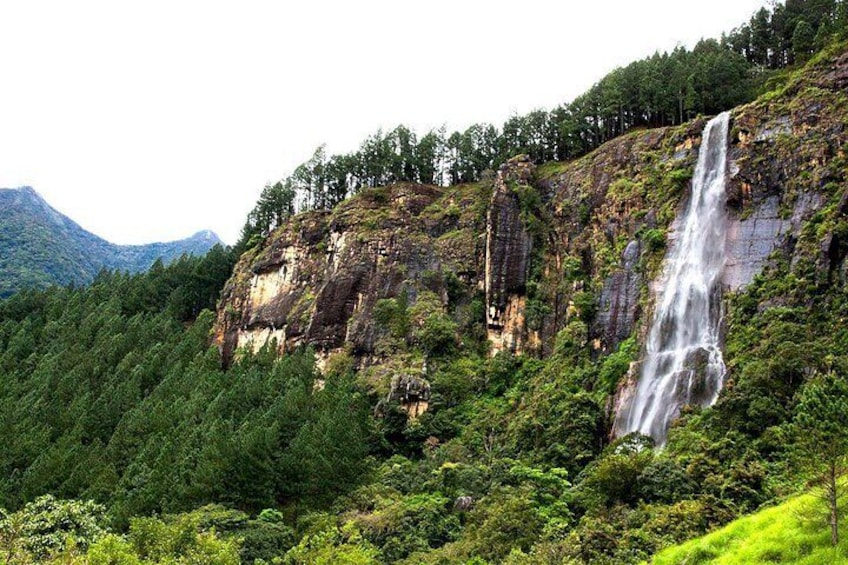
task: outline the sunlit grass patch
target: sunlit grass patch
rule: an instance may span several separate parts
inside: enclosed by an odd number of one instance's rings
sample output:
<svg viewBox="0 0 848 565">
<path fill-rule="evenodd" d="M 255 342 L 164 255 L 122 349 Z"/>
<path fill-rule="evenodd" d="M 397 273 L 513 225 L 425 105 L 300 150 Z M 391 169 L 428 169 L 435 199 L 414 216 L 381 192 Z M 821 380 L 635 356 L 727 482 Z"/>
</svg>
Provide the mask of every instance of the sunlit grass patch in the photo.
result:
<svg viewBox="0 0 848 565">
<path fill-rule="evenodd" d="M 793 563 L 807 565 L 830 565 L 848 562 L 848 530 L 844 534 L 837 547 L 831 547 L 826 505 L 820 499 L 808 494 L 794 498 L 777 506 L 737 520 L 717 531 L 681 545 L 672 547 L 656 555 L 652 562 L 656 565 L 684 564 L 689 565 L 709 564 L 714 565 L 744 565 L 756 563 Z"/>
</svg>

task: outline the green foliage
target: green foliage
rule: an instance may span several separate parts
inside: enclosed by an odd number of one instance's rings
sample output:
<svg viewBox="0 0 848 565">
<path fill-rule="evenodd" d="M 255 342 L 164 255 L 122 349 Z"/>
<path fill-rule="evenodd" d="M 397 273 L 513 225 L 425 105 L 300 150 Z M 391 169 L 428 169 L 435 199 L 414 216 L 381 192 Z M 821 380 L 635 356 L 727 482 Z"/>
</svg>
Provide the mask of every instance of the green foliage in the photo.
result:
<svg viewBox="0 0 848 565">
<path fill-rule="evenodd" d="M 367 501 L 368 512 L 354 518 L 352 522 L 367 540 L 378 548 L 383 561 L 393 563 L 406 558 L 412 553 L 426 551 L 443 545 L 455 539 L 461 528 L 459 517 L 451 511 L 451 502 L 439 493 L 429 493 L 413 494 L 401 497 L 389 492 L 387 496 L 371 493 L 367 493 L 374 497 Z"/>
<path fill-rule="evenodd" d="M 66 497 L 91 497 L 109 505 L 119 525 L 125 525 L 133 515 L 186 510 L 205 503 L 221 502 L 256 511 L 293 499 L 327 499 L 353 486 L 367 469 L 372 433 L 368 402 L 345 375 L 327 378 L 323 391 L 315 388 L 314 355 L 304 350 L 275 361 L 266 351 L 246 358 L 225 372 L 217 351 L 207 348 L 214 315 L 206 310 L 188 328 L 181 321 L 195 306 L 173 307 L 175 295 L 206 297 L 192 290 L 211 283 L 194 277 L 211 259 L 183 261 L 139 276 L 102 274 L 90 288 L 22 294 L 0 304 L 0 371 L 7 386 L 0 388 L 0 440 L 8 447 L 0 452 L 0 505 L 15 509 L 47 492 Z"/>
<path fill-rule="evenodd" d="M 130 548 L 142 559 L 142 563 L 173 563 L 177 565 L 199 563 L 206 563 L 212 565 L 237 565 L 239 561 L 237 544 L 233 541 L 219 539 L 213 530 L 206 532 L 199 530 L 199 517 L 195 513 L 171 517 L 166 520 L 151 518 L 134 518 L 131 522 L 128 536 Z M 127 548 L 116 544 L 122 554 Z"/>
<path fill-rule="evenodd" d="M 581 320 L 574 320 L 558 333 L 555 340 L 553 355 L 562 361 L 568 362 L 575 366 L 579 365 L 586 358 L 586 346 L 588 342 L 588 326 Z"/>
<path fill-rule="evenodd" d="M 456 339 L 457 325 L 447 315 L 440 313 L 433 313 L 425 319 L 422 327 L 416 333 L 417 339 L 421 344 L 425 352 L 431 355 L 447 354 L 453 351 L 456 345 Z"/>
<path fill-rule="evenodd" d="M 87 560 L 90 565 L 142 565 L 143 561 L 136 553 L 131 544 L 122 537 L 114 534 L 110 534 L 99 541 L 91 547 L 86 556 Z"/>
<path fill-rule="evenodd" d="M 184 240 L 143 245 L 123 246 L 110 243 L 84 230 L 74 222 L 53 209 L 31 188 L 24 187 L 16 190 L 0 189 L 0 294 L 0 298 L 5 298 L 20 290 L 29 289 L 44 289 L 52 285 L 78 285 L 91 283 L 102 269 L 125 271 L 134 273 L 146 271 L 157 262 L 170 263 L 190 256 L 201 257 L 211 249 L 215 240 L 205 231 Z"/>
<path fill-rule="evenodd" d="M 598 384 L 599 388 L 608 394 L 613 394 L 616 390 L 621 380 L 627 373 L 630 368 L 630 364 L 634 361 L 638 352 L 638 345 L 635 339 L 631 337 L 619 344 L 618 350 L 612 353 L 605 358 L 602 363 L 598 373 Z"/>
<path fill-rule="evenodd" d="M 558 330 L 547 358 L 487 354 L 482 293 L 469 290 L 469 273 L 409 270 L 406 293 L 362 303 L 372 309 L 378 353 L 367 359 L 352 347 L 333 353 L 319 375 L 311 350 L 296 350 L 278 359 L 273 347 L 245 354 L 225 371 L 217 349 L 209 347 L 213 305 L 234 258 L 221 249 L 204 260 L 188 259 L 136 276 L 102 273 L 90 288 L 23 293 L 0 303 L 0 506 L 0 543 L 28 559 L 107 563 L 512 563 L 632 563 L 646 560 L 663 547 L 700 535 L 801 486 L 802 475 L 786 464 L 792 450 L 805 462 L 829 460 L 806 449 L 834 446 L 843 454 L 844 383 L 810 376 L 845 372 L 848 309 L 841 267 L 821 268 L 821 241 L 844 239 L 838 155 L 831 155 L 835 174 L 825 189 L 832 199 L 799 234 L 795 261 L 782 260 L 728 302 L 726 339 L 727 383 L 717 403 L 708 409 L 685 407 L 661 452 L 646 438 L 634 435 L 609 444 L 610 412 L 616 390 L 640 351 L 636 338 L 627 339 L 610 356 L 595 347 L 599 281 L 619 260 L 628 240 L 592 223 L 597 205 L 580 196 L 569 221 L 584 222 L 586 238 L 563 259 L 555 286 L 570 303 L 548 301 L 542 273 L 546 237 L 535 238 L 525 314 L 528 326 L 546 340 L 555 322 Z M 755 85 L 745 51 L 707 40 L 692 50 L 656 55 L 614 72 L 570 105 L 511 118 L 501 130 L 477 125 L 462 133 L 436 132 L 419 139 L 405 127 L 372 136 L 354 154 L 328 157 L 321 148 L 285 182 L 268 187 L 245 229 L 246 247 L 286 221 L 294 206 L 325 209 L 362 187 L 361 204 L 374 213 L 360 222 L 366 230 L 385 225 L 391 190 L 376 185 L 395 181 L 468 182 L 519 150 L 536 160 L 571 157 L 633 127 L 679 123 L 697 112 L 713 112 L 748 98 Z M 612 177 L 608 198 L 624 217 L 637 199 L 637 221 L 654 208 L 658 226 L 666 225 L 692 173 L 683 161 L 662 161 L 652 149 L 642 157 L 658 164 L 643 175 Z M 90 510 L 99 517 L 97 534 L 50 530 L 49 550 L 37 531 L 22 531 L 23 516 L 45 494 L 96 500 Z M 491 173 L 473 189 L 476 205 L 452 204 L 422 214 L 429 224 L 447 223 L 439 241 L 445 248 L 476 245 L 474 229 L 456 226 L 471 214 L 479 223 L 491 189 Z M 385 400 L 387 377 L 419 369 L 425 356 L 432 395 L 426 412 L 414 416 Z M 545 201 L 536 186 L 514 188 L 525 224 L 540 236 Z M 641 228 L 644 274 L 650 274 L 666 244 L 665 230 Z M 749 553 L 761 561 L 795 555 L 776 544 L 771 550 Z M 561 166 L 549 164 L 540 174 L 559 174 Z M 796 539 L 811 544 L 805 530 Z"/>
<path fill-rule="evenodd" d="M 602 407 L 586 392 L 571 392 L 556 383 L 548 383 L 537 388 L 533 388 L 526 398 L 526 405 L 522 411 L 510 419 L 507 437 L 516 450 L 531 456 L 534 461 L 559 466 L 575 476 L 600 453 L 604 439 L 604 415 Z"/>
<path fill-rule="evenodd" d="M 584 477 L 580 484 L 580 500 L 587 508 L 610 507 L 619 504 L 634 505 L 644 498 L 638 479 L 655 457 L 652 451 L 639 445 L 632 446 L 625 441 L 614 448 L 610 448 L 606 454 L 591 464 L 584 472 Z"/>
<path fill-rule="evenodd" d="M 642 237 L 647 246 L 647 249 L 651 252 L 656 252 L 664 249 L 666 245 L 666 235 L 664 230 L 658 229 L 650 229 L 645 232 Z"/>
<path fill-rule="evenodd" d="M 686 563 L 742 565 L 752 563 L 772 563 L 827 564 L 844 562 L 848 553 L 848 544 L 842 542 L 839 547 L 832 548 L 827 530 L 820 527 L 819 522 L 811 518 L 824 506 L 819 499 L 809 495 L 797 497 L 777 506 L 737 520 L 723 528 L 707 535 L 661 552 L 653 557 L 652 562 L 658 565 Z"/>
<path fill-rule="evenodd" d="M 399 339 L 408 337 L 410 329 L 410 323 L 407 305 L 406 294 L 398 298 L 381 299 L 376 302 L 373 313 L 375 321 L 381 326 L 389 330 L 392 336 Z"/>
<path fill-rule="evenodd" d="M 0 521 L 0 556 L 11 563 L 30 563 L 46 559 L 66 551 L 72 554 L 84 553 L 88 547 L 106 534 L 106 522 L 105 507 L 92 501 L 58 500 L 50 495 L 44 495 L 24 506 L 21 510 L 2 517 Z"/>
<path fill-rule="evenodd" d="M 796 23 L 792 36 L 792 50 L 797 61 L 802 63 L 807 61 L 814 50 L 815 39 L 815 32 L 812 26 L 804 20 L 801 20 Z"/>
<path fill-rule="evenodd" d="M 527 328 L 533 331 L 537 331 L 541 329 L 542 323 L 546 316 L 550 315 L 552 311 L 548 304 L 539 299 L 534 298 L 527 300 L 526 306 L 524 311 Z"/>
<path fill-rule="evenodd" d="M 835 37 L 844 36 L 844 30 L 846 3 L 842 0 L 822 0 L 818 1 L 788 1 L 784 3 L 775 3 L 770 9 L 763 7 L 745 24 L 735 29 L 729 34 L 722 37 L 722 44 L 743 56 L 752 64 L 773 69 L 779 69 L 789 65 L 806 61 L 814 50 L 824 47 Z"/>
<path fill-rule="evenodd" d="M 702 39 L 690 50 L 683 47 L 653 55 L 613 70 L 580 96 L 549 111 L 540 109 L 508 118 L 499 129 L 491 124 L 473 124 L 464 131 L 431 130 L 421 137 L 402 124 L 389 131 L 379 130 L 362 141 L 358 149 L 349 153 L 327 156 L 322 145 L 286 179 L 266 188 L 243 231 L 242 242 L 248 242 L 250 234 L 274 227 L 276 215 L 288 213 L 293 190 L 301 210 L 328 209 L 361 190 L 399 182 L 452 185 L 479 181 L 513 156 L 526 153 L 535 162 L 563 161 L 584 155 L 606 142 L 635 128 L 679 125 L 699 115 L 712 115 L 750 101 L 770 76 L 762 68 L 776 70 L 804 61 L 836 37 L 845 36 L 848 9 L 845 0 L 823 0 L 815 2 L 776 3 L 771 10 L 765 8 L 721 39 Z M 678 171 L 672 182 L 688 181 L 685 171 Z M 537 197 L 522 194 L 522 204 Z M 556 173 L 556 166 L 548 166 L 543 173 Z M 531 226 L 533 215 L 523 214 Z"/>
<path fill-rule="evenodd" d="M 848 385 L 844 377 L 831 373 L 809 380 L 802 389 L 794 420 L 795 445 L 804 464 L 827 468 L 830 464 L 837 465 L 848 457 Z"/>
<path fill-rule="evenodd" d="M 275 557 L 284 554 L 297 540 L 294 530 L 285 524 L 283 516 L 278 510 L 266 509 L 259 514 L 255 520 L 249 520 L 239 529 L 234 533 L 240 541 L 239 555 L 243 563 L 252 563 L 257 560 L 262 559 L 269 562 Z"/>
<path fill-rule="evenodd" d="M 168 516 L 162 519 L 154 518 L 137 518 L 132 520 L 128 534 L 124 536 L 109 534 L 92 545 L 86 555 L 86 562 L 92 565 L 152 565 L 157 564 L 180 565 L 189 565 L 202 563 L 213 565 L 236 565 L 240 563 L 237 540 L 220 538 L 213 529 L 204 529 L 201 525 L 201 511 L 187 514 Z"/>
<path fill-rule="evenodd" d="M 449 406 L 455 406 L 463 401 L 468 400 L 478 384 L 477 380 L 479 373 L 483 370 L 481 359 L 463 355 L 446 366 L 442 366 L 433 374 L 432 381 L 435 395 Z"/>
<path fill-rule="evenodd" d="M 411 336 L 412 342 L 418 344 L 426 354 L 438 356 L 450 354 L 456 350 L 458 325 L 445 313 L 441 298 L 431 290 L 419 293 L 416 303 L 409 309 L 409 319 L 412 327 Z"/>
<path fill-rule="evenodd" d="M 597 298 L 594 293 L 586 291 L 581 291 L 574 294 L 572 298 L 575 307 L 581 319 L 584 323 L 589 324 L 593 321 L 597 312 Z"/>
<path fill-rule="evenodd" d="M 283 565 L 334 565 L 338 564 L 353 565 L 376 565 L 380 563 L 378 550 L 372 545 L 362 538 L 361 534 L 351 525 L 341 528 L 334 527 L 317 533 L 304 536 L 298 545 L 287 552 L 282 560 Z"/>
<path fill-rule="evenodd" d="M 517 196 L 519 207 L 519 212 L 522 223 L 529 233 L 537 238 L 544 234 L 545 225 L 539 218 L 543 203 L 537 187 L 530 183 L 520 182 L 510 183 L 509 189 Z"/>
<path fill-rule="evenodd" d="M 492 493 L 485 507 L 480 507 L 469 516 L 472 526 L 469 542 L 471 546 L 471 553 L 489 561 L 502 559 L 514 548 L 528 550 L 542 531 L 544 523 L 530 499 L 531 492 L 527 489 L 504 488 Z"/>
<path fill-rule="evenodd" d="M 295 202 L 296 194 L 292 179 L 287 178 L 285 182 L 279 182 L 265 186 L 253 210 L 249 213 L 245 224 L 242 230 L 239 242 L 236 247 L 239 251 L 243 251 L 256 245 L 273 230 L 283 225 L 286 220 L 295 212 Z"/>
<path fill-rule="evenodd" d="M 793 423 L 795 440 L 794 447 L 796 458 L 801 468 L 809 470 L 817 484 L 822 486 L 824 497 L 828 504 L 828 510 L 833 546 L 839 543 L 838 527 L 839 523 L 839 502 L 844 493 L 839 480 L 846 471 L 848 460 L 848 385 L 844 377 L 829 373 L 811 380 L 803 387 Z"/>
</svg>

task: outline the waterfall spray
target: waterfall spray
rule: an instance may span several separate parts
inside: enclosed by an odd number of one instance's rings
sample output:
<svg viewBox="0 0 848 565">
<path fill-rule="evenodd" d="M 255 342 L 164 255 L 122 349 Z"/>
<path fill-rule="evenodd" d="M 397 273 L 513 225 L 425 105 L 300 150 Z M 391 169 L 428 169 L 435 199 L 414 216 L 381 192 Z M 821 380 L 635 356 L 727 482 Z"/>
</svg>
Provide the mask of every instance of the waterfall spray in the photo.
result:
<svg viewBox="0 0 848 565">
<path fill-rule="evenodd" d="M 636 392 L 629 404 L 618 413 L 615 425 L 616 436 L 636 431 L 653 437 L 659 446 L 664 444 L 669 425 L 684 405 L 708 406 L 714 403 L 723 384 L 725 368 L 719 343 L 719 328 L 721 316 L 721 297 L 720 278 L 725 262 L 727 141 L 730 114 L 724 113 L 711 120 L 705 127 L 693 180 L 691 196 L 678 239 L 672 247 L 666 259 L 666 284 L 658 303 L 648 336 L 645 359 L 642 364 Z"/>
</svg>

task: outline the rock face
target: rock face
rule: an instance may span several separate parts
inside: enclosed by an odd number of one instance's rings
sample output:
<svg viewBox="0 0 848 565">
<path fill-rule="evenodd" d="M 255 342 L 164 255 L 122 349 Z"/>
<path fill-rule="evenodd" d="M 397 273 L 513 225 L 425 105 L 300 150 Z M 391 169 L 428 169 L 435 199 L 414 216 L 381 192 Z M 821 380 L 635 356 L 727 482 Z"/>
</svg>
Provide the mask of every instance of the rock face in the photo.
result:
<svg viewBox="0 0 848 565">
<path fill-rule="evenodd" d="M 407 413 L 410 418 L 416 418 L 428 410 L 431 393 L 430 383 L 423 376 L 419 377 L 414 375 L 405 374 L 393 376 L 390 392 L 387 399 L 388 402 L 398 405 Z"/>
<path fill-rule="evenodd" d="M 577 316 L 591 321 L 591 336 L 599 352 L 611 351 L 638 328 L 644 308 L 645 284 L 658 274 L 663 251 L 664 231 L 675 217 L 696 158 L 702 121 L 681 127 L 653 130 L 623 137 L 574 162 L 538 171 L 524 156 L 506 162 L 489 185 L 444 188 L 407 184 L 366 191 L 331 212 L 301 214 L 271 235 L 265 245 L 245 255 L 224 292 L 215 337 L 227 360 L 241 347 L 257 349 L 275 340 L 280 351 L 307 343 L 325 355 L 345 347 L 365 364 L 379 361 L 378 344 L 385 332 L 372 316 L 378 300 L 405 297 L 413 307 L 421 292 L 435 292 L 448 310 L 446 273 L 453 272 L 469 296 L 479 289 L 485 291 L 485 326 L 492 353 L 503 350 L 514 353 L 549 351 L 555 334 Z M 542 268 L 531 298 L 527 292 L 533 253 L 538 253 Z M 539 194 L 544 210 L 533 210 L 528 195 Z M 527 327 L 531 302 L 536 309 L 536 327 Z M 527 224 L 532 220 L 544 226 L 534 235 Z"/>
<path fill-rule="evenodd" d="M 386 332 L 374 321 L 374 308 L 379 300 L 403 298 L 413 308 L 422 292 L 435 293 L 447 310 L 449 276 L 463 286 L 467 295 L 473 295 L 478 287 L 484 289 L 488 335 L 494 350 L 521 351 L 527 335 L 524 317 L 526 286 L 533 240 L 523 221 L 520 200 L 514 188 L 531 186 L 534 168 L 527 158 L 517 158 L 502 166 L 492 186 L 447 188 L 410 184 L 403 184 L 367 191 L 330 212 L 315 212 L 299 215 L 278 231 L 260 248 L 245 255 L 236 268 L 236 274 L 224 290 L 215 339 L 228 361 L 240 347 L 257 350 L 273 341 L 280 352 L 307 343 L 325 355 L 347 346 L 360 361 L 377 356 L 377 343 Z"/>
<path fill-rule="evenodd" d="M 731 221 L 728 232 L 728 263 L 722 280 L 732 291 L 749 284 L 768 262 L 773 252 L 795 262 L 795 246 L 801 236 L 802 227 L 832 199 L 838 197 L 839 182 L 844 180 L 844 164 L 847 132 L 845 87 L 848 82 L 848 52 L 787 86 L 781 97 L 767 101 L 758 101 L 733 111 L 734 124 L 731 142 L 728 200 Z"/>
<path fill-rule="evenodd" d="M 229 307 L 219 311 L 217 340 L 227 358 L 231 357 L 237 347 L 246 347 L 257 350 L 274 339 L 282 351 L 287 343 L 296 343 L 308 335 L 310 315 L 315 303 L 315 290 L 319 281 L 316 277 L 328 269 L 327 255 L 317 247 L 327 230 L 324 214 L 308 214 L 284 231 L 261 253 L 244 255 L 236 269 L 237 276 L 228 283 L 221 300 L 228 302 Z"/>
<path fill-rule="evenodd" d="M 621 262 L 621 267 L 604 280 L 600 295 L 598 315 L 596 323 L 597 329 L 603 344 L 617 344 L 630 337 L 640 312 L 639 298 L 642 286 L 642 277 L 637 268 L 641 252 L 641 243 L 637 240 L 631 240 L 627 245 L 622 255 Z"/>
<path fill-rule="evenodd" d="M 525 321 L 524 316 L 526 288 L 533 242 L 521 216 L 521 205 L 518 195 L 510 186 L 519 185 L 527 186 L 532 183 L 534 167 L 526 156 L 521 156 L 506 163 L 498 173 L 493 194 L 488 209 L 486 231 L 486 259 L 485 264 L 486 318 L 488 337 L 495 351 L 521 352 L 525 336 Z"/>
<path fill-rule="evenodd" d="M 790 222 L 779 217 L 779 197 L 771 196 L 761 200 L 746 218 L 741 218 L 735 213 L 728 223 L 727 242 L 727 261 L 721 282 L 731 290 L 736 290 L 750 283 L 755 275 L 761 271 L 768 257 L 776 247 L 781 238 L 790 228 Z"/>
<path fill-rule="evenodd" d="M 732 128 L 729 140 L 727 198 L 728 214 L 726 248 L 727 260 L 721 279 L 724 290 L 739 291 L 753 282 L 755 276 L 772 263 L 783 262 L 802 276 L 812 273 L 818 284 L 830 283 L 833 276 L 844 276 L 846 251 L 833 241 L 839 239 L 835 223 L 815 225 L 825 217 L 827 208 L 845 200 L 847 206 L 845 154 L 848 147 L 848 97 L 843 87 L 847 67 L 844 54 L 835 68 L 825 66 L 788 85 L 782 94 L 735 109 L 732 114 Z M 639 373 L 638 366 L 621 385 L 612 403 L 617 414 L 633 394 Z M 661 276 L 651 286 L 653 296 L 662 289 Z M 814 265 L 802 266 L 811 255 L 818 255 Z M 673 223 L 669 235 L 670 241 L 678 237 Z"/>
<path fill-rule="evenodd" d="M 346 202 L 332 212 L 313 212 L 299 215 L 269 237 L 263 246 L 244 255 L 223 293 L 214 338 L 228 361 L 240 347 L 260 348 L 274 341 L 280 352 L 304 344 L 313 345 L 323 356 L 347 346 L 358 360 L 366 360 L 376 354 L 376 345 L 385 331 L 374 319 L 374 308 L 379 300 L 403 298 L 412 307 L 424 291 L 436 296 L 444 309 L 448 304 L 447 273 L 453 273 L 471 288 L 482 282 L 483 247 L 476 235 L 482 231 L 482 220 L 470 204 L 476 195 L 469 191 L 413 184 L 402 184 L 368 191 Z"/>
<path fill-rule="evenodd" d="M 696 158 L 704 121 L 699 120 L 680 127 L 658 129 L 626 135 L 573 162 L 558 166 L 541 166 L 539 176 L 540 188 L 550 201 L 551 218 L 541 289 L 544 302 L 552 312 L 544 320 L 540 334 L 543 353 L 549 351 L 556 333 L 573 319 L 579 317 L 590 323 L 590 337 L 598 353 L 610 352 L 639 329 L 646 305 L 646 283 L 658 276 L 665 245 L 665 232 L 678 213 L 679 203 L 686 193 Z"/>
<path fill-rule="evenodd" d="M 429 315 L 440 313 L 466 329 L 457 331 L 455 346 L 466 347 L 461 333 L 476 324 L 481 342 L 488 341 L 490 350 L 545 355 L 553 351 L 558 333 L 576 320 L 585 324 L 596 355 L 610 353 L 631 336 L 643 343 L 656 294 L 663 288 L 663 258 L 678 236 L 675 222 L 686 201 L 706 119 L 699 118 L 684 125 L 629 133 L 572 162 L 535 165 L 518 156 L 478 184 L 445 188 L 406 183 L 364 191 L 331 211 L 298 215 L 243 257 L 222 297 L 215 337 L 227 360 L 241 347 L 258 348 L 275 341 L 280 350 L 310 343 L 323 358 L 344 349 L 360 367 L 376 366 L 403 356 L 406 368 L 420 364 L 423 347 L 417 336 Z M 782 91 L 732 111 L 729 137 L 727 263 L 721 280 L 726 290 L 739 291 L 772 262 L 800 262 L 799 247 L 814 248 L 817 258 L 810 268 L 819 282 L 847 276 L 848 236 L 817 219 L 825 210 L 848 210 L 845 179 L 848 148 L 848 53 L 787 84 Z M 384 317 L 392 308 L 415 314 L 402 332 Z M 381 379 L 406 373 L 391 369 Z M 380 392 L 384 397 L 391 386 L 387 381 Z M 638 375 L 638 360 L 630 372 Z"/>
</svg>

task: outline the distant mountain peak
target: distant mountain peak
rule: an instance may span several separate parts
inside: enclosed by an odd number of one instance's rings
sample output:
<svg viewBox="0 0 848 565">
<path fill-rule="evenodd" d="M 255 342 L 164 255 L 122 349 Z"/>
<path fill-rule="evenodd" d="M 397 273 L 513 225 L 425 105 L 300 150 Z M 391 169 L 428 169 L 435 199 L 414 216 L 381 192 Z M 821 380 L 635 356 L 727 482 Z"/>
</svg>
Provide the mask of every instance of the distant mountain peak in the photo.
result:
<svg viewBox="0 0 848 565">
<path fill-rule="evenodd" d="M 223 243 L 212 230 L 202 230 L 183 240 L 136 245 L 119 245 L 111 243 L 89 232 L 55 209 L 32 186 L 21 186 L 14 188 L 0 188 L 0 259 L 0 298 L 26 287 L 43 287 L 53 284 L 87 284 L 102 268 L 132 272 L 145 271 L 159 258 L 167 263 L 184 255 L 202 255 L 217 244 Z"/>
<path fill-rule="evenodd" d="M 187 239 L 198 241 L 208 241 L 213 242 L 213 244 L 223 243 L 222 241 L 216 233 L 210 230 L 202 230 L 197 232 Z"/>
<path fill-rule="evenodd" d="M 19 186 L 21 187 L 7 188 L 0 188 L 0 193 L 7 192 L 19 197 L 24 197 L 41 202 L 45 202 L 43 198 L 33 187 L 29 186 Z"/>
<path fill-rule="evenodd" d="M 21 187 L 5 188 L 0 188 L 0 195 L 4 192 L 12 194 L 12 195 L 30 197 L 39 200 L 43 201 L 43 198 L 39 195 L 35 189 L 30 186 L 19 186 Z"/>
<path fill-rule="evenodd" d="M 57 211 L 45 201 L 45 200 L 32 186 L 19 186 L 21 187 L 0 189 L 0 199 L 4 200 L 3 205 L 8 209 L 5 211 L 17 211 L 22 214 L 25 208 L 32 214 L 44 215 L 53 224 L 63 229 L 68 226 L 68 222 L 73 223 L 70 219 Z M 0 215 L 0 221 L 4 220 Z"/>
</svg>

